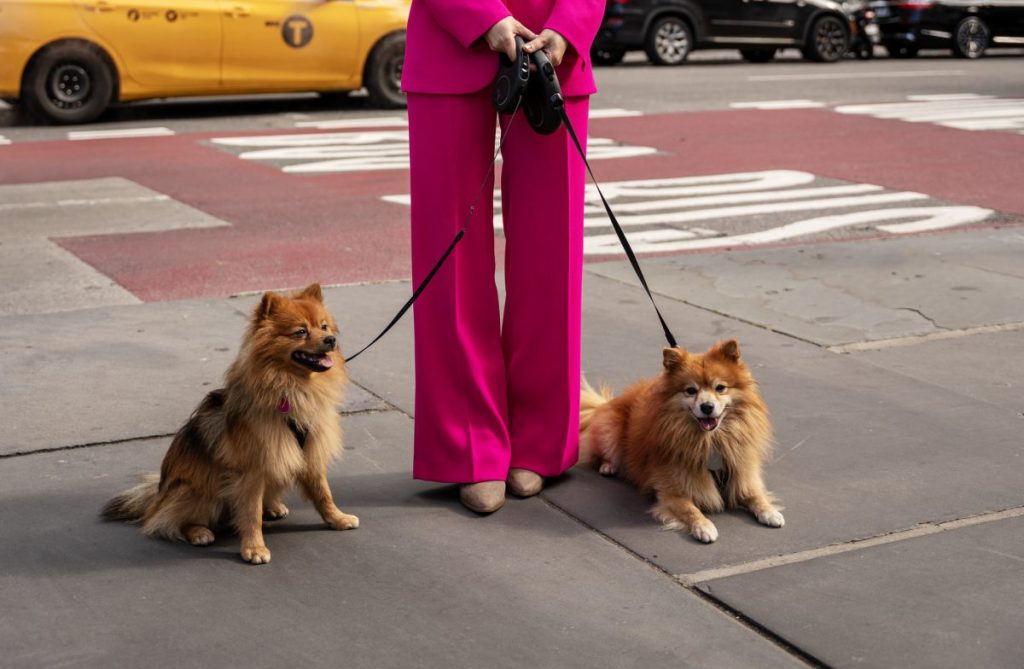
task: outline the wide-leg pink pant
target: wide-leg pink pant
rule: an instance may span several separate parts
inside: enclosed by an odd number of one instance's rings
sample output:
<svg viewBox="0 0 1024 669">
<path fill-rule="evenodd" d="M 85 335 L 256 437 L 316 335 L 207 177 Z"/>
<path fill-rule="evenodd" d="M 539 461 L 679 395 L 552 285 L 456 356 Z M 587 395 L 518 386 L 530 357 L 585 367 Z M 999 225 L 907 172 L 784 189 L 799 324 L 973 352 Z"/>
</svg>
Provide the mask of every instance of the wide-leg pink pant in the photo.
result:
<svg viewBox="0 0 1024 669">
<path fill-rule="evenodd" d="M 525 468 L 545 476 L 559 475 L 577 461 L 578 443 L 583 210 L 585 169 L 564 127 L 548 137 L 533 132 L 521 110 L 514 120 L 502 151 L 501 187 L 505 251 L 505 308 L 501 319 L 495 280 L 492 179 L 485 183 L 464 239 L 414 306 L 416 387 L 414 478 L 464 483 L 505 479 L 511 466 Z M 467 95 L 408 94 L 412 207 L 412 263 L 414 283 L 422 280 L 469 216 L 469 211 L 493 156 L 497 115 L 491 105 L 489 90 Z M 568 100 L 565 107 L 582 142 L 586 138 L 589 100 L 582 97 Z"/>
</svg>

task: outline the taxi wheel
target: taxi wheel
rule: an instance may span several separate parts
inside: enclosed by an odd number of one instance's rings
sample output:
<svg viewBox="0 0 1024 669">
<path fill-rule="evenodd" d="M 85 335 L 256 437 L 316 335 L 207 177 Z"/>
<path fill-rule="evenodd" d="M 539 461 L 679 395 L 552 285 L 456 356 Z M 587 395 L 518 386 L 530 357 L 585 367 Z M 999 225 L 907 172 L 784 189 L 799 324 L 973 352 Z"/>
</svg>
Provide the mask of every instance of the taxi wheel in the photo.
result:
<svg viewBox="0 0 1024 669">
<path fill-rule="evenodd" d="M 77 43 L 64 43 L 47 48 L 34 59 L 25 74 L 22 99 L 32 115 L 45 117 L 57 123 L 66 124 L 85 123 L 93 120 L 105 110 L 113 97 L 114 81 L 112 70 L 96 47 Z"/>
<path fill-rule="evenodd" d="M 406 40 L 404 33 L 396 33 L 386 37 L 377 44 L 369 56 L 365 72 L 364 81 L 372 105 L 384 108 L 401 108 L 406 106 L 406 96 L 401 90 L 401 80 Z"/>
</svg>

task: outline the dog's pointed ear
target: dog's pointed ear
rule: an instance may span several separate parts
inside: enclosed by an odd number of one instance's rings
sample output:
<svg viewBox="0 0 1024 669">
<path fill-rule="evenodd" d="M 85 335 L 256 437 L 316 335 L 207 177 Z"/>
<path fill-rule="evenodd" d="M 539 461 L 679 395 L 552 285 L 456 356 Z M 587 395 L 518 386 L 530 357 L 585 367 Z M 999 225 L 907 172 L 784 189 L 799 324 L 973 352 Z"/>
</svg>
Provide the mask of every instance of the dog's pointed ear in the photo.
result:
<svg viewBox="0 0 1024 669">
<path fill-rule="evenodd" d="M 278 310 L 282 302 L 286 298 L 274 292 L 268 291 L 264 293 L 260 303 L 257 307 L 253 314 L 254 321 L 259 321 L 263 320 L 270 316 Z"/>
<path fill-rule="evenodd" d="M 740 358 L 740 352 L 738 342 L 734 339 L 729 339 L 717 343 L 710 349 L 709 353 L 726 359 L 732 362 L 738 362 Z"/>
<path fill-rule="evenodd" d="M 663 349 L 663 365 L 666 370 L 673 371 L 680 369 L 688 356 L 686 350 L 678 347 L 674 348 L 667 347 Z"/>
<path fill-rule="evenodd" d="M 297 297 L 300 299 L 311 299 L 322 303 L 323 301 L 322 289 L 319 283 L 312 283 L 300 292 Z"/>
</svg>

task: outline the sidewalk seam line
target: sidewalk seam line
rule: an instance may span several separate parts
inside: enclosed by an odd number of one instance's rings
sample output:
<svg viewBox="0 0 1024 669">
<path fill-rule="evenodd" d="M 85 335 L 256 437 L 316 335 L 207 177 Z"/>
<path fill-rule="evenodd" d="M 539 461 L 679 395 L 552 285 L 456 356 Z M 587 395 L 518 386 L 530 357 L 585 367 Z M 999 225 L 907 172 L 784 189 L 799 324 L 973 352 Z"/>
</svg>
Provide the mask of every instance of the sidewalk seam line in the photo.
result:
<svg viewBox="0 0 1024 669">
<path fill-rule="evenodd" d="M 686 585 L 668 571 L 607 534 L 541 494 L 537 496 L 540 501 L 561 514 L 595 534 L 609 544 L 642 563 L 655 572 L 670 579 L 675 585 L 692 594 L 700 601 L 724 614 L 791 657 L 815 669 L 825 668 L 829 666 L 771 630 L 740 612 L 723 605 L 712 597 L 700 591 L 694 586 Z"/>
<path fill-rule="evenodd" d="M 771 326 L 691 302 L 685 299 L 666 294 L 652 288 L 652 293 L 661 298 L 739 322 L 754 327 L 820 348 L 825 348 L 824 344 L 785 331 L 779 330 Z M 604 275 L 587 269 L 587 273 L 594 277 L 610 280 L 631 288 L 640 288 L 640 286 L 619 278 Z"/>
<path fill-rule="evenodd" d="M 1024 322 L 1009 322 L 1001 324 L 977 326 L 955 329 L 950 329 L 924 334 L 848 343 L 835 345 L 827 347 L 830 352 L 841 354 L 869 351 L 875 351 L 916 345 L 929 342 L 986 334 L 1024 330 Z"/>
<path fill-rule="evenodd" d="M 349 383 L 358 387 L 378 400 L 384 403 L 389 409 L 400 413 L 410 419 L 413 419 L 413 416 L 385 398 L 364 385 L 350 378 Z M 368 411 L 381 411 L 379 410 L 365 410 Z M 350 412 L 353 413 L 364 413 L 362 412 Z"/>
<path fill-rule="evenodd" d="M 948 521 L 922 523 L 914 527 L 868 538 L 781 555 L 725 567 L 704 570 L 687 574 L 678 574 L 673 577 L 684 586 L 695 587 L 700 584 L 720 579 L 813 560 L 871 548 L 888 544 L 942 533 L 948 531 L 1006 519 L 1024 516 L 1024 505 Z"/>
<path fill-rule="evenodd" d="M 124 438 L 70 445 L 51 447 L 25 451 L 18 451 L 11 453 L 0 453 L 0 460 L 22 456 L 34 455 L 89 448 L 100 446 L 117 445 L 134 441 L 142 441 L 161 438 L 172 437 L 177 432 L 135 436 Z"/>
</svg>

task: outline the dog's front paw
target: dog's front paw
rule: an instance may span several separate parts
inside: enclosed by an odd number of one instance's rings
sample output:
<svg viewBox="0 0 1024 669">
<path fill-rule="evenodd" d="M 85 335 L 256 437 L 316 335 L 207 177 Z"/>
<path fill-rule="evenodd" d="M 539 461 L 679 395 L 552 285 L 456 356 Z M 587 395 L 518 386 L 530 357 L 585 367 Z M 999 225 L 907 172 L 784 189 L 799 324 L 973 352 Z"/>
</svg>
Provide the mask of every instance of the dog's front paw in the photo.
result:
<svg viewBox="0 0 1024 669">
<path fill-rule="evenodd" d="M 269 563 L 271 559 L 271 554 L 267 546 L 244 546 L 241 551 L 241 555 L 242 559 L 254 565 L 265 564 Z"/>
<path fill-rule="evenodd" d="M 278 502 L 267 506 L 264 510 L 264 518 L 270 520 L 278 520 L 287 517 L 289 513 L 288 507 L 282 503 Z"/>
<path fill-rule="evenodd" d="M 759 523 L 774 528 L 780 528 L 784 526 L 785 520 L 781 512 L 775 509 L 770 509 L 772 510 L 756 513 L 756 517 Z"/>
<path fill-rule="evenodd" d="M 709 520 L 705 520 L 694 524 L 689 532 L 694 538 L 703 543 L 711 543 L 717 540 L 718 536 L 718 531 L 714 524 Z"/>
<path fill-rule="evenodd" d="M 359 518 L 356 516 L 343 513 L 339 511 L 337 514 L 326 519 L 327 524 L 334 530 L 345 530 L 354 529 L 359 527 Z"/>
<path fill-rule="evenodd" d="M 213 543 L 215 539 L 214 533 L 208 528 L 204 526 L 191 526 L 185 530 L 184 534 L 187 541 L 191 544 L 197 546 L 207 546 Z"/>
<path fill-rule="evenodd" d="M 603 460 L 600 465 L 599 472 L 601 475 L 610 476 L 617 474 L 617 467 L 611 461 Z"/>
</svg>

